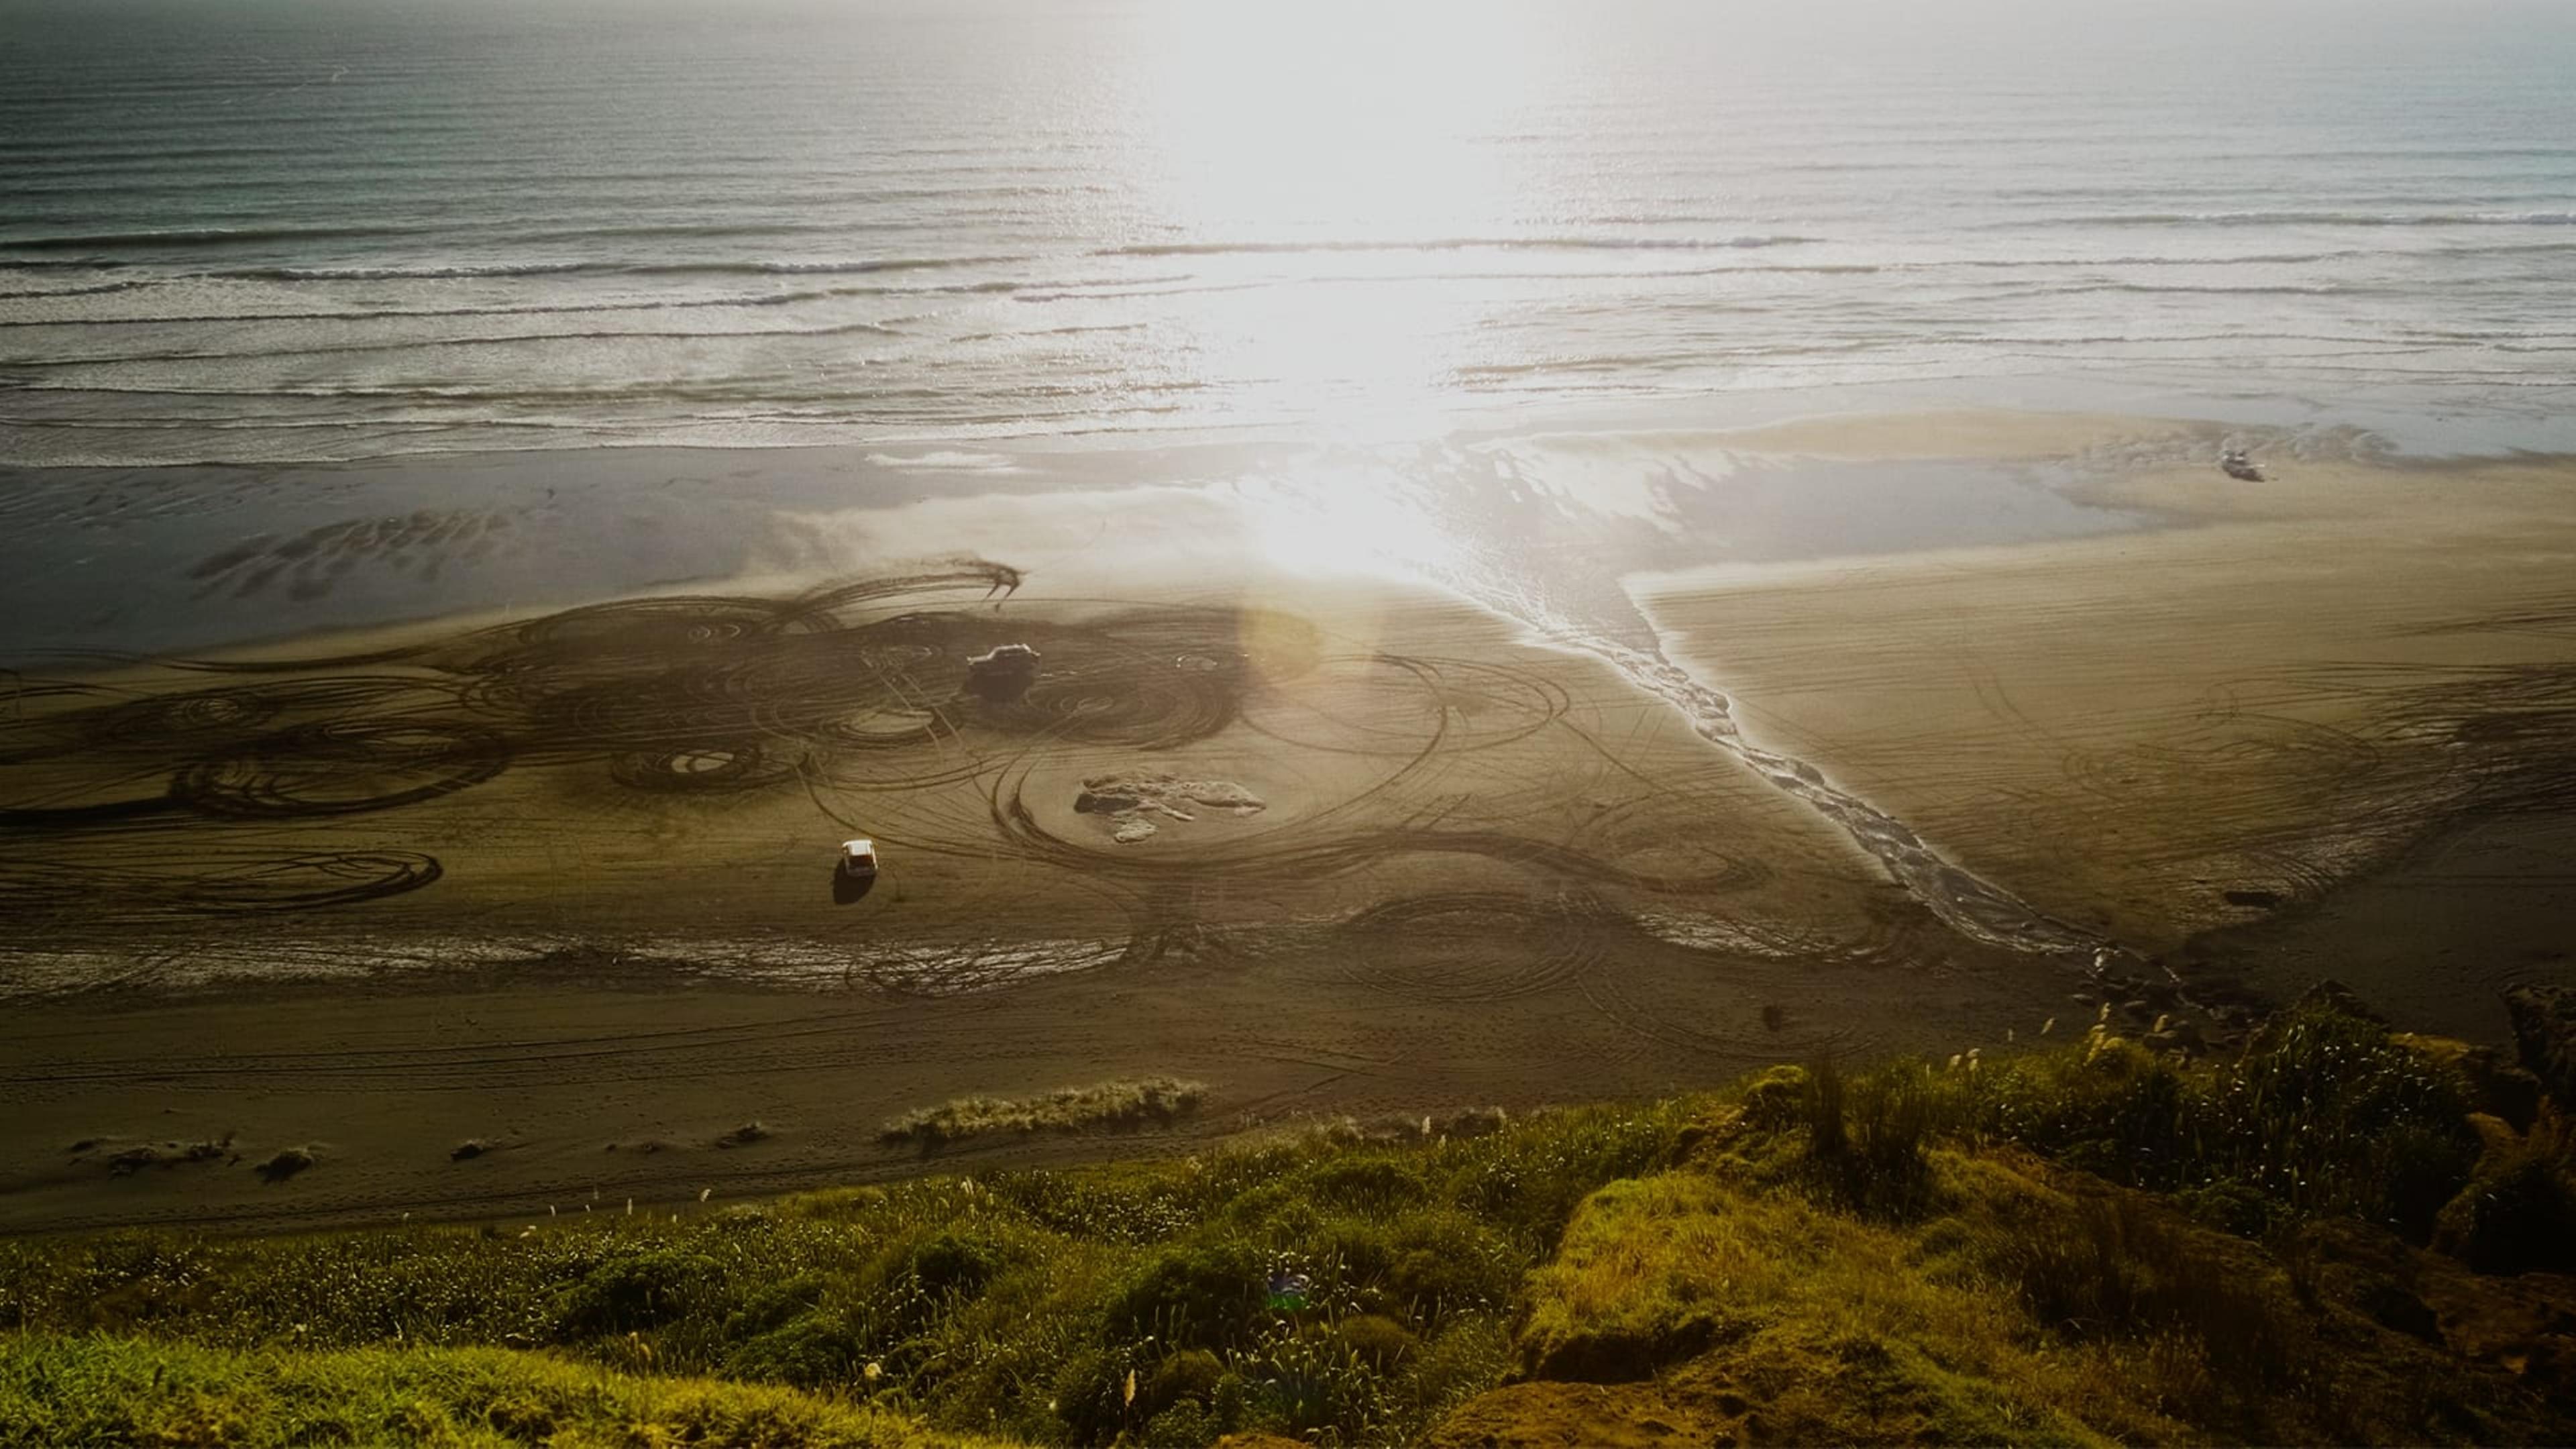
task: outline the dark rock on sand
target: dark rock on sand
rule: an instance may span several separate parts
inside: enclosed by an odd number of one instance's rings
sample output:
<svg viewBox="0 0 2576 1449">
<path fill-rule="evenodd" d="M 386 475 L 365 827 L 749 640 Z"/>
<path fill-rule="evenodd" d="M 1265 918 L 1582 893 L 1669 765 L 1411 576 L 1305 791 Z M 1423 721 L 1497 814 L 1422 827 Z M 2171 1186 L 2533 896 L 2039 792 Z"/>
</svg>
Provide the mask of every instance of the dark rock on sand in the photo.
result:
<svg viewBox="0 0 2576 1449">
<path fill-rule="evenodd" d="M 281 1183 L 313 1167 L 318 1159 L 309 1148 L 288 1146 L 253 1168 L 265 1181 L 272 1184 Z"/>
<path fill-rule="evenodd" d="M 714 1140 L 714 1145 L 722 1150 L 746 1146 L 759 1142 L 773 1135 L 772 1130 L 757 1120 L 752 1120 L 723 1133 Z"/>
</svg>

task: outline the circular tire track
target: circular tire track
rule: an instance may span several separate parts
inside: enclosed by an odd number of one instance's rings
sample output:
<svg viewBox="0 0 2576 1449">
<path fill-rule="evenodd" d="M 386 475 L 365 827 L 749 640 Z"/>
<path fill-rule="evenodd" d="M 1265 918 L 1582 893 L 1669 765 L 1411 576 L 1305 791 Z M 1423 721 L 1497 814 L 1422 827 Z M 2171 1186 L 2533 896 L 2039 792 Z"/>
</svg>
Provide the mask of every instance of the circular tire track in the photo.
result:
<svg viewBox="0 0 2576 1449">
<path fill-rule="evenodd" d="M 37 797 L 0 812 L 0 832 L 78 840 L 92 878 L 160 881 L 163 863 L 205 858 L 203 844 L 173 842 L 170 830 L 218 822 L 278 823 L 401 809 L 470 789 L 514 766 L 591 766 L 637 794 L 713 796 L 800 785 L 900 790 L 966 783 L 1056 742 L 1151 750 L 1200 740 L 1235 723 L 1257 650 L 1271 675 L 1311 665 L 1313 630 L 1297 620 L 1231 609 L 1122 607 L 1085 620 L 1005 618 L 984 609 L 924 609 L 939 593 L 975 588 L 989 598 L 1017 587 L 1016 571 L 970 560 L 924 572 L 852 581 L 789 599 L 706 595 L 614 600 L 416 646 L 306 660 L 157 661 L 163 669 L 249 678 L 148 694 L 78 682 L 19 681 L 12 700 L 39 713 L 10 723 L 5 760 L 43 769 Z M 965 694 L 969 658 L 1004 643 L 1029 643 L 1045 656 L 1039 679 L 1019 699 L 989 704 Z M 264 900 L 281 909 L 362 899 L 393 886 L 255 890 L 233 884 L 218 893 L 247 910 Z M 436 878 L 435 861 L 382 870 L 390 855 L 345 856 L 345 870 L 409 890 Z M 308 875 L 342 856 L 295 857 Z"/>
<path fill-rule="evenodd" d="M 1566 690 L 1539 671 L 1478 662 L 1378 654 L 1322 661 L 1315 673 L 1329 676 L 1345 670 L 1361 676 L 1346 683 L 1355 698 L 1328 710 L 1316 705 L 1311 696 L 1331 690 L 1339 680 L 1319 679 L 1243 721 L 1252 730 L 1301 750 L 1340 755 L 1420 754 L 1431 748 L 1468 752 L 1516 743 L 1561 720 L 1572 707 Z M 1388 709 L 1387 684 L 1398 681 L 1408 686 L 1404 699 L 1419 715 L 1388 723 L 1368 717 Z M 1290 719 L 1291 710 L 1303 706 L 1310 718 Z"/>
<path fill-rule="evenodd" d="M 695 746 L 623 752 L 610 758 L 610 776 L 626 788 L 658 793 L 717 794 L 759 789 L 797 776 L 797 760 L 783 757 L 757 740 L 710 742 Z"/>
<path fill-rule="evenodd" d="M 508 764 L 504 743 L 494 734 L 454 725 L 357 719 L 309 725 L 261 739 L 244 752 L 186 767 L 172 780 L 171 802 L 203 815 L 234 818 L 291 819 L 351 814 L 397 808 L 454 793 L 496 776 Z"/>
<path fill-rule="evenodd" d="M 144 698 L 103 710 L 83 725 L 86 740 L 105 747 L 175 750 L 234 745 L 255 734 L 288 707 L 281 691 L 247 687 L 206 690 Z"/>
<path fill-rule="evenodd" d="M 1460 1005 L 1503 1001 L 1556 989 L 1590 972 L 1601 960 L 1602 909 L 1586 899 L 1543 901 L 1504 892 L 1461 892 L 1424 895 L 1385 902 L 1358 912 L 1342 923 L 1347 980 L 1364 988 L 1420 1003 Z"/>
<path fill-rule="evenodd" d="M 267 853 L 221 850 L 188 852 L 175 861 L 180 868 L 164 871 L 90 863 L 15 861 L 0 876 L 0 908 L 17 917 L 91 910 L 123 922 L 138 918 L 244 915 L 351 905 L 417 890 L 439 880 L 443 868 L 432 855 L 401 851 Z"/>
</svg>

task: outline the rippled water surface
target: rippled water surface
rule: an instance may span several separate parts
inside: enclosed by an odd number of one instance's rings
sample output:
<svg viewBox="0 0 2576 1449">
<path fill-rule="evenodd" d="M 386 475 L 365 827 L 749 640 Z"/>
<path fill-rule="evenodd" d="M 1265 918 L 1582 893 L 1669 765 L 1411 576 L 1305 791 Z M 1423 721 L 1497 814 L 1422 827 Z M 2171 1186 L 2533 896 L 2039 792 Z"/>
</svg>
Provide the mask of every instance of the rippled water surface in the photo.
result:
<svg viewBox="0 0 2576 1449">
<path fill-rule="evenodd" d="M 775 444 L 1033 433 L 1318 428 L 1420 436 L 1457 417 L 1862 385 L 1947 388 L 2011 402 L 2075 378 L 2163 393 L 2537 420 L 2562 411 L 2576 356 L 2576 8 L 2559 5 L 2236 6 L 1811 8 L 1756 23 L 1726 4 L 969 0 L 931 5 L 375 4 L 108 2 L 0 7 L 0 458 L 19 463 L 309 459 L 587 443 Z"/>
</svg>

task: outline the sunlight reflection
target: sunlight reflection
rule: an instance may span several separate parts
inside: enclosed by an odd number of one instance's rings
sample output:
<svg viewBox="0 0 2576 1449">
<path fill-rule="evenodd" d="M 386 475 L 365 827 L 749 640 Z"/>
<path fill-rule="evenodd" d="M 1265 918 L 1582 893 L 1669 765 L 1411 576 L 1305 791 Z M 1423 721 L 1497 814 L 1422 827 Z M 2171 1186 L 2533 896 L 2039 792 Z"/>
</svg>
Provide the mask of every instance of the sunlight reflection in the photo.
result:
<svg viewBox="0 0 2576 1449">
<path fill-rule="evenodd" d="M 1281 571 L 1306 577 L 1368 575 L 1410 580 L 1435 579 L 1460 565 L 1457 542 L 1419 506 L 1414 489 L 1386 462 L 1343 452 L 1265 477 L 1246 479 L 1238 488 L 1251 541 L 1262 558 Z"/>
<path fill-rule="evenodd" d="M 1507 6 L 1472 6 L 1450 0 L 1366 5 L 1346 1 L 1316 5 L 1194 3 L 1159 10 L 1135 60 L 1140 109 L 1137 168 L 1164 233 L 1140 242 L 1220 251 L 1240 244 L 1239 281 L 1210 288 L 1189 325 L 1198 381 L 1236 394 L 1247 412 L 1321 417 L 1336 429 L 1414 428 L 1434 415 L 1464 356 L 1474 319 L 1451 286 L 1407 277 L 1410 259 L 1385 247 L 1509 238 L 1523 217 L 1507 136 L 1526 122 L 1536 35 L 1527 16 Z"/>
</svg>

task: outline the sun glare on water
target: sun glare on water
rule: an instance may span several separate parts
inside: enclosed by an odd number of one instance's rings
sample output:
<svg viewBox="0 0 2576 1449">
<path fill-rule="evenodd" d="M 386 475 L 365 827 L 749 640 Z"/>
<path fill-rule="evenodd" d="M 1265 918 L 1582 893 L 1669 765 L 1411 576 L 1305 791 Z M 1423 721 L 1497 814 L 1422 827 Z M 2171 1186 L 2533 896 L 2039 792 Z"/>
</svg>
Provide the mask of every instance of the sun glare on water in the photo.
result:
<svg viewBox="0 0 2576 1449">
<path fill-rule="evenodd" d="M 1139 243 L 1189 249 L 1194 270 L 1213 277 L 1187 325 L 1195 381 L 1233 394 L 1249 416 L 1319 418 L 1336 435 L 1398 436 L 1432 431 L 1459 366 L 1474 361 L 1473 316 L 1456 284 L 1440 280 L 1460 242 L 1507 238 L 1523 228 L 1532 203 L 1514 162 L 1510 136 L 1525 124 L 1536 35 L 1527 18 L 1510 7 L 1427 3 L 1295 5 L 1199 2 L 1156 9 L 1133 57 L 1133 172 L 1163 230 Z"/>
</svg>

